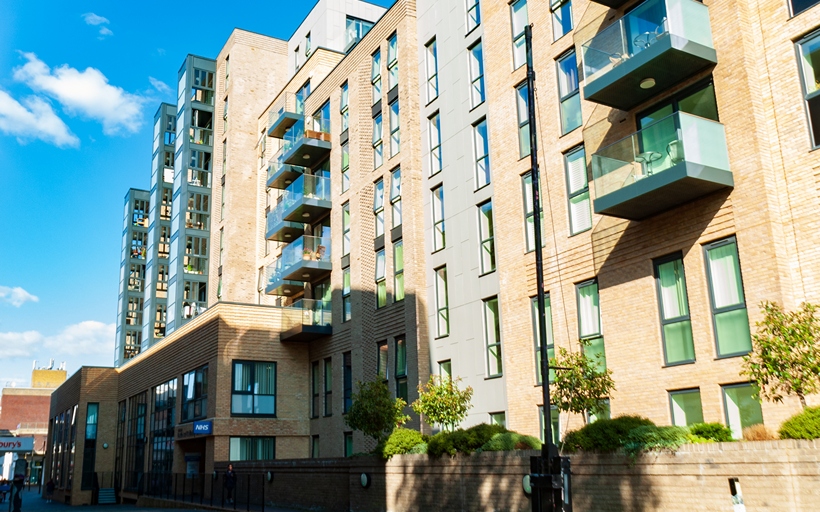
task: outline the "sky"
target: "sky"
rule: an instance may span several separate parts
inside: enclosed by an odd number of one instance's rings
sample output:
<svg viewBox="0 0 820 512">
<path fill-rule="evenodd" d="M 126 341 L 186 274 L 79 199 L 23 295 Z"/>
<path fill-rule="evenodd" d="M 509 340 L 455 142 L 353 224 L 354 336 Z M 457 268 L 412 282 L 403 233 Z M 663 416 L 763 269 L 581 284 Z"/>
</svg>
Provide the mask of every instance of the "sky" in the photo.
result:
<svg viewBox="0 0 820 512">
<path fill-rule="evenodd" d="M 113 364 L 124 197 L 130 187 L 149 189 L 151 156 L 151 121 L 161 101 L 176 103 L 173 92 L 179 67 L 188 53 L 214 58 L 235 27 L 287 40 L 315 3 L 311 0 L 173 3 L 152 1 L 114 2 L 3 0 L 0 21 L 0 386 L 28 386 L 34 360 L 38 367 L 65 362 L 70 375 L 81 366 Z M 388 7 L 393 0 L 371 0 Z"/>
</svg>

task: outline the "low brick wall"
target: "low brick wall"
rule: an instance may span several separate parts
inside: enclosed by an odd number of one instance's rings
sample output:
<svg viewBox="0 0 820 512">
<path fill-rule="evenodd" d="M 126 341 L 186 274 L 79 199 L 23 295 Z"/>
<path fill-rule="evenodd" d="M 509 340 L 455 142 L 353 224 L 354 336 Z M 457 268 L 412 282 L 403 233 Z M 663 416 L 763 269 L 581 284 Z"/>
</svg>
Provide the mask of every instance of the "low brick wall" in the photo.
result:
<svg viewBox="0 0 820 512">
<path fill-rule="evenodd" d="M 738 477 L 748 511 L 814 511 L 820 509 L 820 441 L 784 441 L 720 443 L 685 446 L 675 453 L 655 453 L 642 456 L 632 463 L 626 456 L 584 454 L 572 456 L 574 511 L 579 512 L 732 511 L 728 479 Z M 522 479 L 529 469 L 529 457 L 538 452 L 520 451 L 503 453 L 486 453 L 434 459 L 424 455 L 397 456 L 386 462 L 373 457 L 335 459 L 274 461 L 266 464 L 234 463 L 239 472 L 271 471 L 275 477 L 264 491 L 270 503 L 279 506 L 312 510 L 367 512 L 396 511 L 530 511 L 530 499 L 522 490 Z M 364 489 L 359 482 L 361 473 L 370 474 L 370 486 Z"/>
</svg>

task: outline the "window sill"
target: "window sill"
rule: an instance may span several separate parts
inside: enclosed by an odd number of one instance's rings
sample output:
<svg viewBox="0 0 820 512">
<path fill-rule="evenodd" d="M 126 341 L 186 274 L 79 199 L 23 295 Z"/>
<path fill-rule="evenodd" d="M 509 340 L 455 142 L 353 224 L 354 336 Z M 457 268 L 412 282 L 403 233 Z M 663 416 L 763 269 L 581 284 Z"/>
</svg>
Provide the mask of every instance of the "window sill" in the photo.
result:
<svg viewBox="0 0 820 512">
<path fill-rule="evenodd" d="M 584 229 L 584 230 L 569 234 L 568 237 L 569 238 L 579 235 L 591 230 L 593 228 L 591 227 Z"/>
<path fill-rule="evenodd" d="M 485 381 L 489 380 L 493 380 L 498 379 L 503 377 L 503 373 L 501 374 L 490 376 L 488 376 L 484 378 Z"/>
<path fill-rule="evenodd" d="M 486 103 L 486 93 L 485 95 L 485 99 L 483 100 L 479 103 L 474 106 L 471 107 L 469 111 L 471 113 Z"/>
<path fill-rule="evenodd" d="M 673 363 L 668 363 L 661 366 L 662 369 L 668 368 L 672 368 L 676 367 L 689 365 L 697 363 L 696 362 L 696 360 L 691 360 L 689 361 L 685 361 Z"/>
<path fill-rule="evenodd" d="M 449 337 L 449 333 L 447 334 L 437 336 L 434 338 L 435 340 L 444 339 Z"/>
<path fill-rule="evenodd" d="M 481 23 L 478 23 L 476 26 L 471 29 L 465 34 L 465 38 L 468 37 L 481 27 Z"/>
<path fill-rule="evenodd" d="M 445 247 L 437 248 L 439 249 L 435 249 L 430 253 L 432 254 L 430 255 L 439 253 L 445 250 L 446 249 L 446 245 Z"/>
<path fill-rule="evenodd" d="M 747 352 L 742 352 L 716 356 L 713 360 L 716 361 L 725 359 L 729 359 L 733 358 L 740 357 L 747 355 L 751 352 L 749 351 L 745 351 Z"/>
</svg>

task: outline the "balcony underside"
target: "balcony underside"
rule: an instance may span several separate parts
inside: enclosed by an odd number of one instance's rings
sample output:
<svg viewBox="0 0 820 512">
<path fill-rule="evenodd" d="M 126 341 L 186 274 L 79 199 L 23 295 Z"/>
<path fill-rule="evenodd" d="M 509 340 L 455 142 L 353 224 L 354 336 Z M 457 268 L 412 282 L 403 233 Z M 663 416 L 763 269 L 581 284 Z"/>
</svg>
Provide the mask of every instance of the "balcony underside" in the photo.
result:
<svg viewBox="0 0 820 512">
<path fill-rule="evenodd" d="M 676 35 L 666 35 L 633 57 L 620 61 L 610 70 L 584 86 L 584 99 L 622 110 L 628 110 L 659 94 L 717 62 L 717 57 L 714 49 L 688 40 Z M 641 88 L 640 83 L 647 78 L 653 78 L 656 84 L 648 89 Z"/>
<path fill-rule="evenodd" d="M 321 217 L 331 209 L 332 203 L 327 200 L 304 197 L 298 201 L 284 214 L 283 218 L 287 221 L 308 223 Z"/>
<path fill-rule="evenodd" d="M 267 284 L 265 291 L 267 295 L 284 296 L 293 296 L 304 291 L 304 282 L 296 281 L 290 281 L 281 279 L 277 279 Z"/>
<path fill-rule="evenodd" d="M 328 325 L 327 326 L 307 325 L 299 324 L 279 334 L 280 336 L 280 340 L 290 342 L 309 342 L 324 337 L 332 335 L 332 326 Z"/>
<path fill-rule="evenodd" d="M 619 8 L 631 0 L 592 0 L 596 3 L 615 9 Z"/>
<path fill-rule="evenodd" d="M 692 201 L 709 194 L 728 187 L 733 187 L 733 179 L 731 171 L 689 162 L 682 162 L 666 170 L 644 177 L 625 187 L 595 199 L 594 204 L 595 213 L 632 220 L 640 220 Z"/>
<path fill-rule="evenodd" d="M 317 164 L 326 156 L 330 153 L 331 149 L 330 135 L 323 132 L 316 132 L 308 131 L 309 134 L 316 134 L 315 138 L 312 136 L 305 136 L 299 139 L 284 157 L 284 163 L 286 164 L 310 167 Z"/>
<path fill-rule="evenodd" d="M 293 281 L 312 281 L 323 277 L 331 272 L 332 266 L 331 262 L 327 261 L 320 261 L 308 259 L 303 259 L 292 265 L 283 272 L 283 279 Z"/>
<path fill-rule="evenodd" d="M 284 112 L 269 129 L 268 136 L 281 139 L 286 131 L 298 121 L 304 119 L 304 115 L 302 115 L 290 112 Z"/>
<path fill-rule="evenodd" d="M 304 234 L 304 225 L 300 222 L 283 221 L 274 226 L 266 235 L 267 240 L 290 243 Z"/>
<path fill-rule="evenodd" d="M 300 167 L 289 165 L 281 165 L 277 171 L 270 176 L 267 182 L 267 187 L 283 190 L 287 188 L 293 181 L 303 174 L 303 173 Z"/>
</svg>

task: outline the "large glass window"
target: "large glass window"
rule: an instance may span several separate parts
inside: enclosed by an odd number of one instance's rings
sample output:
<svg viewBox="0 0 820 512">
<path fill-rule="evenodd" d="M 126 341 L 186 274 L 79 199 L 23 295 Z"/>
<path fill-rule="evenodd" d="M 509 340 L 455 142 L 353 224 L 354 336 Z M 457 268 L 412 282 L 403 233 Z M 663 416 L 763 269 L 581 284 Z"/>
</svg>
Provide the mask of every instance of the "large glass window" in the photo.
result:
<svg viewBox="0 0 820 512">
<path fill-rule="evenodd" d="M 81 487 L 84 490 L 93 488 L 93 482 L 95 474 L 96 448 L 98 418 L 99 416 L 99 403 L 87 403 L 86 426 L 84 440 L 83 465 Z"/>
<path fill-rule="evenodd" d="M 376 307 L 379 308 L 384 307 L 387 303 L 386 282 L 385 278 L 386 268 L 385 251 L 382 249 L 376 253 L 376 267 L 375 272 L 376 296 Z"/>
<path fill-rule="evenodd" d="M 324 361 L 324 416 L 332 416 L 332 384 L 333 380 L 332 375 L 332 358 L 326 358 Z"/>
<path fill-rule="evenodd" d="M 390 139 L 390 156 L 392 157 L 400 152 L 400 111 L 399 102 L 398 99 L 389 105 L 389 117 Z"/>
<path fill-rule="evenodd" d="M 345 267 L 343 270 L 342 305 L 343 315 L 343 322 L 347 322 L 352 318 L 351 299 L 351 278 L 350 267 Z"/>
<path fill-rule="evenodd" d="M 347 52 L 372 28 L 373 24 L 372 22 L 348 16 L 346 19 L 346 43 L 345 52 Z"/>
<path fill-rule="evenodd" d="M 383 131 L 382 120 L 382 114 L 380 113 L 373 118 L 373 134 L 372 141 L 374 160 L 374 170 L 383 164 L 383 144 L 382 135 Z"/>
<path fill-rule="evenodd" d="M 789 4 L 791 9 L 792 16 L 795 16 L 810 8 L 818 3 L 818 0 L 789 0 Z"/>
<path fill-rule="evenodd" d="M 733 437 L 741 440 L 743 429 L 754 425 L 763 423 L 763 418 L 761 405 L 757 398 L 755 398 L 758 393 L 758 389 L 756 385 L 748 383 L 728 386 L 722 386 L 726 422 L 727 426 L 732 430 Z"/>
<path fill-rule="evenodd" d="M 566 134 L 582 125 L 581 103 L 579 91 L 579 81 L 577 61 L 575 51 L 571 50 L 557 60 L 559 93 L 561 117 L 562 134 Z"/>
<path fill-rule="evenodd" d="M 389 376 L 388 373 L 388 346 L 386 341 L 377 343 L 377 376 L 383 380 L 387 380 Z"/>
<path fill-rule="evenodd" d="M 445 336 L 449 334 L 449 314 L 448 305 L 447 282 L 447 272 L 446 267 L 442 267 L 435 270 L 435 300 L 437 316 L 436 326 L 437 328 L 437 337 Z"/>
<path fill-rule="evenodd" d="M 342 256 L 350 254 L 351 239 L 350 230 L 351 217 L 350 216 L 350 205 L 347 201 L 342 207 L 342 227 L 343 235 L 342 252 Z"/>
<path fill-rule="evenodd" d="M 697 423 L 703 423 L 703 416 L 700 390 L 696 388 L 669 392 L 670 405 L 672 421 L 672 425 L 684 427 Z"/>
<path fill-rule="evenodd" d="M 517 0 L 511 4 L 512 31 L 513 49 L 513 66 L 515 70 L 526 62 L 525 28 L 528 24 L 527 0 Z"/>
<path fill-rule="evenodd" d="M 231 405 L 231 412 L 232 416 L 247 415 L 264 415 L 274 416 L 276 412 L 276 362 L 257 362 L 233 361 L 233 381 Z"/>
<path fill-rule="evenodd" d="M 404 300 L 405 296 L 404 279 L 404 268 L 403 245 L 403 241 L 399 240 L 393 244 L 394 266 L 394 302 Z"/>
<path fill-rule="evenodd" d="M 391 173 L 390 192 L 391 214 L 391 224 L 392 228 L 396 228 L 402 224 L 402 212 L 401 189 L 401 168 L 396 168 Z"/>
<path fill-rule="evenodd" d="M 433 251 L 435 252 L 444 248 L 446 243 L 445 232 L 444 192 L 443 185 L 440 185 L 432 190 L 433 224 Z"/>
<path fill-rule="evenodd" d="M 426 50 L 425 54 L 426 54 L 425 62 L 427 82 L 427 102 L 429 103 L 438 97 L 437 57 L 437 46 L 436 41 L 434 38 L 425 46 Z"/>
<path fill-rule="evenodd" d="M 480 5 L 480 0 L 466 0 L 466 10 L 467 16 L 466 27 L 468 33 L 478 26 L 481 22 Z"/>
<path fill-rule="evenodd" d="M 538 385 L 542 384 L 542 364 L 538 314 L 538 309 L 537 296 L 531 299 L 531 307 L 533 326 L 533 331 L 535 346 L 536 380 Z M 554 358 L 554 341 L 552 325 L 551 304 L 551 299 L 549 294 L 545 294 L 545 301 L 546 337 L 547 354 L 548 360 Z M 555 370 L 549 370 L 549 377 L 550 383 L 555 379 Z"/>
<path fill-rule="evenodd" d="M 802 78 L 804 97 L 809 122 L 812 147 L 820 147 L 820 33 L 816 32 L 798 43 L 798 49 Z M 818 0 L 792 0 L 792 4 L 795 14 L 806 9 Z"/>
<path fill-rule="evenodd" d="M 499 303 L 496 296 L 483 301 L 485 328 L 485 340 L 487 355 L 487 371 L 489 377 L 499 376 L 503 373 L 500 333 Z"/>
<path fill-rule="evenodd" d="M 153 411 L 151 421 L 152 444 L 151 471 L 155 473 L 171 473 L 173 466 L 173 458 L 176 417 L 177 378 L 174 378 L 155 387 L 153 393 Z"/>
<path fill-rule="evenodd" d="M 208 366 L 203 366 L 184 375 L 183 382 L 182 411 L 182 422 L 205 418 L 207 414 L 208 380 Z"/>
<path fill-rule="evenodd" d="M 711 305 L 718 357 L 743 355 L 751 351 L 751 337 L 739 262 L 736 239 L 731 237 L 726 239 L 706 245 L 705 252 L 708 273 Z"/>
<path fill-rule="evenodd" d="M 594 280 L 576 285 L 578 312 L 579 338 L 584 342 L 583 350 L 586 356 L 599 364 L 602 369 L 606 367 L 606 359 L 604 347 L 604 340 L 602 332 L 599 302 L 598 283 Z"/>
<path fill-rule="evenodd" d="M 480 252 L 480 261 L 482 274 L 494 271 L 496 267 L 495 257 L 494 234 L 492 201 L 488 201 L 478 206 L 479 224 Z"/>
<path fill-rule="evenodd" d="M 554 40 L 557 40 L 572 30 L 573 26 L 572 9 L 572 5 L 571 0 L 553 0 L 551 4 L 553 32 Z"/>
<path fill-rule="evenodd" d="M 518 120 L 519 156 L 522 158 L 529 155 L 531 151 L 530 144 L 530 128 L 529 113 L 528 86 L 526 82 L 516 88 L 516 104 Z"/>
<path fill-rule="evenodd" d="M 570 235 L 574 235 L 591 229 L 592 223 L 591 204 L 584 146 L 581 146 L 570 151 L 564 155 L 564 159 L 567 181 L 568 207 Z"/>
<path fill-rule="evenodd" d="M 483 51 L 481 42 L 480 41 L 469 49 L 471 88 L 471 105 L 473 108 L 485 101 L 484 69 L 483 60 Z"/>
<path fill-rule="evenodd" d="M 428 119 L 429 136 L 430 146 L 430 176 L 434 175 L 441 171 L 442 167 L 441 140 L 440 125 L 440 116 L 437 111 L 433 116 Z"/>
<path fill-rule="evenodd" d="M 371 69 L 371 81 L 372 101 L 372 105 L 374 105 L 381 100 L 382 93 L 381 88 L 381 55 L 380 51 L 376 51 L 372 56 Z"/>
<path fill-rule="evenodd" d="M 486 119 L 483 119 L 473 126 L 475 164 L 476 186 L 476 190 L 490 183 L 491 178 L 490 173 L 489 143 L 487 123 Z"/>
<path fill-rule="evenodd" d="M 670 365 L 695 361 L 695 357 L 692 330 L 689 312 L 687 291 L 682 256 L 678 254 L 655 260 L 654 268 L 660 311 L 665 364 Z"/>
<path fill-rule="evenodd" d="M 378 237 L 384 235 L 384 181 L 380 178 L 374 185 L 374 207 L 373 205 L 375 224 L 375 236 Z"/>
<path fill-rule="evenodd" d="M 275 459 L 275 437 L 230 437 L 229 442 L 229 461 L 262 461 Z"/>
<path fill-rule="evenodd" d="M 388 40 L 388 90 L 389 90 L 398 85 L 399 67 L 397 45 L 397 34 L 394 33 Z"/>
</svg>

